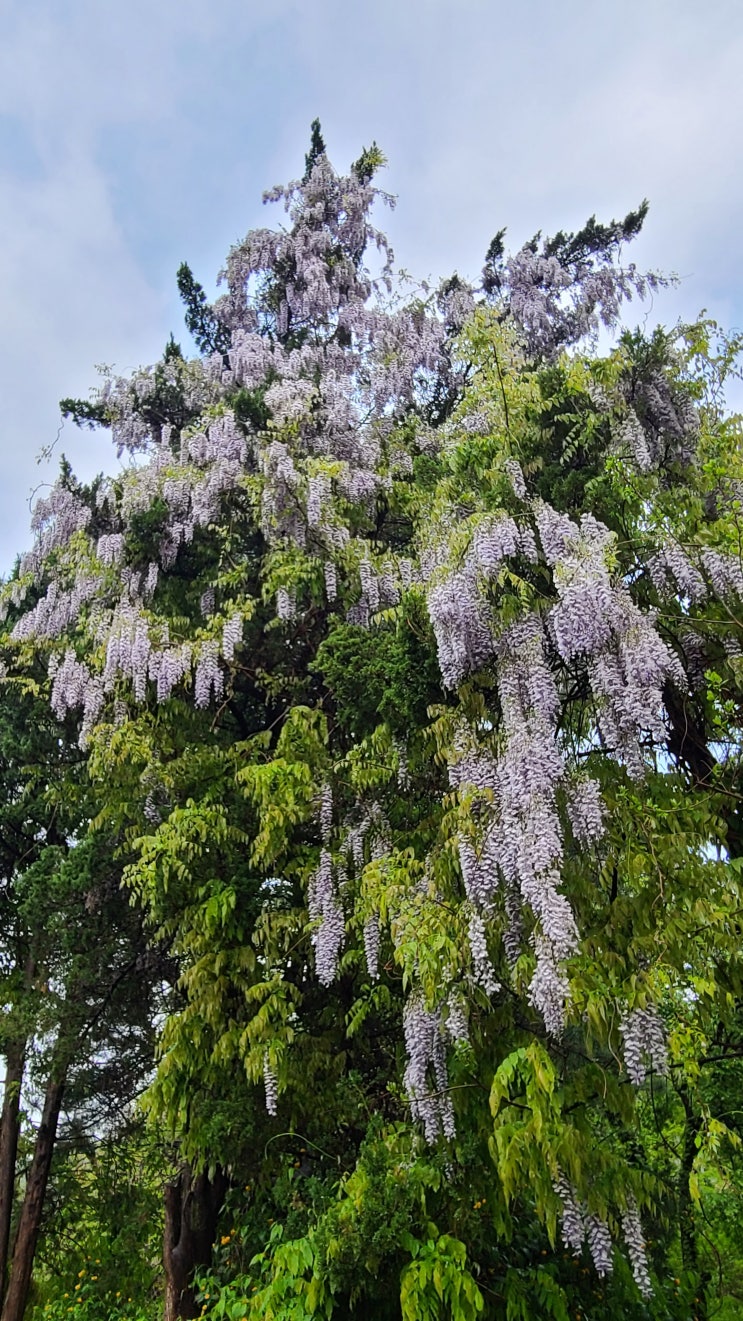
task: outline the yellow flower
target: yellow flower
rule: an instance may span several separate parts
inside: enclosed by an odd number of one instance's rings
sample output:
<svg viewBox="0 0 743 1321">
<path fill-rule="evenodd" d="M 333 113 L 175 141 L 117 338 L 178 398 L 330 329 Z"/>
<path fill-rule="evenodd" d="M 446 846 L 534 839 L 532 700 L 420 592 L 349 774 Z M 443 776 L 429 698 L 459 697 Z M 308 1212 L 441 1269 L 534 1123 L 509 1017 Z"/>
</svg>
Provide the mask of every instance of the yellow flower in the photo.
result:
<svg viewBox="0 0 743 1321">
<path fill-rule="evenodd" d="M 75 1291 L 80 1290 L 81 1286 L 82 1285 L 78 1282 L 75 1286 Z"/>
<path fill-rule="evenodd" d="M 78 1278 L 82 1278 L 86 1273 L 86 1272 L 83 1268 L 78 1274 Z"/>
<path fill-rule="evenodd" d="M 221 1245 L 224 1246 L 230 1243 L 230 1235 L 225 1235 L 221 1237 Z"/>
</svg>

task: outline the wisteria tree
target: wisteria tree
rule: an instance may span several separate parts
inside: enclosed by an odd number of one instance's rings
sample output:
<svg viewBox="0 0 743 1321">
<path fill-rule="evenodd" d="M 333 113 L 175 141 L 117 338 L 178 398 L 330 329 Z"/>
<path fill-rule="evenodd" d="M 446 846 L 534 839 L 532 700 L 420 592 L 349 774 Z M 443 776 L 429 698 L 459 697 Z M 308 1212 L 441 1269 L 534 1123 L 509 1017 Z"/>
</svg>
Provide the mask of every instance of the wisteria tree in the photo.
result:
<svg viewBox="0 0 743 1321">
<path fill-rule="evenodd" d="M 231 1173 L 233 1215 L 243 1227 L 207 1293 L 254 1316 L 563 1316 L 589 1298 L 593 1316 L 705 1314 L 709 1255 L 699 1233 L 700 1179 L 724 1163 L 737 1126 L 710 1097 L 711 1083 L 739 1054 L 740 900 L 741 460 L 737 420 L 725 417 L 722 391 L 739 349 L 707 323 L 649 337 L 620 330 L 622 305 L 660 283 L 621 259 L 646 214 L 528 243 L 510 258 L 497 234 L 477 287 L 454 275 L 435 290 L 396 280 L 390 247 L 370 220 L 382 158 L 376 146 L 337 176 L 316 127 L 303 179 L 266 195 L 287 213 L 286 226 L 253 231 L 230 251 L 213 306 L 185 265 L 178 277 L 199 356 L 187 360 L 172 340 L 157 366 L 107 381 L 94 402 L 64 401 L 68 416 L 108 427 L 124 468 L 84 488 L 67 468 L 35 512 L 36 544 L 4 591 L 16 618 L 6 650 L 14 673 L 45 658 L 55 714 L 79 713 L 79 740 L 104 807 L 95 826 L 123 832 L 135 856 L 126 884 L 182 961 L 182 1006 L 167 1022 L 149 1110 L 180 1141 L 189 1189 Z M 200 1313 L 197 1283 L 183 1279 L 168 1290 L 168 1316 Z M 600 327 L 617 333 L 608 353 L 596 348 Z M 667 1166 L 656 1157 L 661 1139 L 675 1154 Z"/>
</svg>

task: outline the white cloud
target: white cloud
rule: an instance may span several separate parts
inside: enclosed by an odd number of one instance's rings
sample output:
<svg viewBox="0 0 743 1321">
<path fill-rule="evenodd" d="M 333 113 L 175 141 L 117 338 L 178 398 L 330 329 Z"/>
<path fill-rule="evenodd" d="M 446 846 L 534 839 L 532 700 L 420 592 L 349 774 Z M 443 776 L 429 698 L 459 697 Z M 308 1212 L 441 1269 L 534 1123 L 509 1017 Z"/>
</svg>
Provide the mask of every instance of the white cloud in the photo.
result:
<svg viewBox="0 0 743 1321">
<path fill-rule="evenodd" d="M 52 463 L 38 467 L 35 456 L 55 439 L 59 424 L 58 399 L 65 395 L 85 395 L 96 380 L 94 365 L 104 351 L 122 369 L 137 365 L 139 358 L 161 351 L 163 303 L 147 285 L 121 238 L 103 180 L 87 158 L 71 156 L 38 178 L 22 180 L 0 176 L 0 287 L 3 311 L 0 320 L 0 438 L 3 480 L 0 490 L 0 563 L 7 565 L 28 540 L 28 493 L 41 481 L 52 480 L 62 445 L 86 473 L 111 462 L 104 444 L 67 426 Z"/>
<path fill-rule="evenodd" d="M 260 218 L 260 189 L 300 172 L 311 118 L 319 114 L 335 164 L 344 166 L 374 137 L 391 159 L 386 183 L 401 199 L 388 224 L 401 262 L 421 276 L 458 270 L 476 276 L 492 232 L 506 224 L 513 244 L 541 228 L 575 227 L 595 210 L 603 218 L 621 214 L 648 195 L 652 211 L 636 251 L 639 264 L 676 269 L 684 278 L 679 292 L 656 303 L 660 316 L 692 315 L 705 304 L 724 321 L 743 320 L 743 280 L 738 235 L 743 186 L 734 168 L 743 119 L 743 11 L 736 0 L 630 0 L 613 9 L 578 0 L 378 0 L 366 6 L 344 0 L 165 0 L 110 6 L 87 0 L 59 7 L 50 0 L 0 1 L 0 440 L 2 465 L 0 565 L 27 541 L 25 496 L 39 475 L 32 458 L 57 432 L 57 398 L 87 392 L 100 357 L 130 367 L 157 355 L 170 329 L 178 330 L 173 272 L 185 256 L 208 285 L 228 246 Z M 62 442 L 89 468 L 112 462 L 105 438 L 67 437 Z"/>
</svg>

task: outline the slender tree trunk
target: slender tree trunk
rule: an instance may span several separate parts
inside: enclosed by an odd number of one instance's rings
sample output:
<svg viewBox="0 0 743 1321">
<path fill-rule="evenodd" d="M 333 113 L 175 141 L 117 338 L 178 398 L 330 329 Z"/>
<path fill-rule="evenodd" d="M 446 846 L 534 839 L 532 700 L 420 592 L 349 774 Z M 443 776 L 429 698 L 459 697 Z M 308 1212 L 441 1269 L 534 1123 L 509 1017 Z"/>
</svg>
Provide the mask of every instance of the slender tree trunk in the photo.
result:
<svg viewBox="0 0 743 1321">
<path fill-rule="evenodd" d="M 211 1180 L 205 1172 L 195 1176 L 187 1165 L 182 1168 L 179 1177 L 165 1188 L 165 1221 L 164 1244 L 165 1288 L 164 1321 L 186 1321 L 201 1314 L 192 1286 L 194 1270 L 210 1264 L 217 1223 L 227 1188 L 227 1178 L 219 1169 Z"/>
<path fill-rule="evenodd" d="M 688 1090 L 685 1086 L 678 1088 L 685 1114 L 683 1145 L 678 1180 L 678 1200 L 681 1255 L 684 1270 L 696 1283 L 696 1295 L 699 1300 L 694 1306 L 694 1314 L 698 1321 L 707 1321 L 706 1290 L 708 1279 L 706 1272 L 700 1270 L 695 1212 L 690 1187 L 690 1181 L 697 1152 L 696 1140 L 701 1126 L 701 1117 L 694 1109 Z"/>
<path fill-rule="evenodd" d="M 42 1116 L 37 1135 L 32 1164 L 29 1172 L 14 1245 L 10 1277 L 2 1311 L 1 1321 L 22 1321 L 26 1307 L 45 1196 L 66 1080 L 66 1069 L 53 1069 L 47 1085 Z"/>
<path fill-rule="evenodd" d="M 15 1181 L 15 1171 L 19 1132 L 19 1116 L 20 1096 L 25 1062 L 26 1040 L 15 1040 L 8 1043 L 6 1051 L 6 1067 L 2 1113 L 0 1120 L 0 1305 L 5 1293 Z"/>
</svg>

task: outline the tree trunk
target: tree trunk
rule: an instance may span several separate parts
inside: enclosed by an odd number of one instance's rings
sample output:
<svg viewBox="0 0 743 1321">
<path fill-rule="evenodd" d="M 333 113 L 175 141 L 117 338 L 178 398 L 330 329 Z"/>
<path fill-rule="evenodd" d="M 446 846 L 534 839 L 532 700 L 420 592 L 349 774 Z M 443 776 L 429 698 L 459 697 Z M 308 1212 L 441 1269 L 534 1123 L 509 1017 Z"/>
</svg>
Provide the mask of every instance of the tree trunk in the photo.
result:
<svg viewBox="0 0 743 1321">
<path fill-rule="evenodd" d="M 664 704 L 669 721 L 670 733 L 668 748 L 673 757 L 690 772 L 695 787 L 704 789 L 713 786 L 719 763 L 709 747 L 713 734 L 705 728 L 704 719 L 694 707 L 694 703 L 671 683 L 667 681 L 663 691 Z M 743 816 L 739 803 L 734 799 L 725 815 L 726 827 L 726 846 L 729 857 L 738 858 L 743 856 Z"/>
<path fill-rule="evenodd" d="M 1 1321 L 22 1321 L 26 1307 L 45 1196 L 66 1080 L 66 1070 L 53 1069 L 47 1085 L 42 1116 L 37 1135 L 32 1164 L 29 1172 L 14 1245 L 10 1277 L 2 1311 Z"/>
<path fill-rule="evenodd" d="M 0 1120 L 0 1306 L 5 1295 L 15 1181 L 15 1171 L 19 1131 L 19 1107 L 25 1060 L 26 1040 L 15 1040 L 8 1043 L 5 1054 L 6 1064 L 2 1113 Z"/>
<path fill-rule="evenodd" d="M 706 1290 L 709 1280 L 706 1272 L 700 1271 L 696 1221 L 690 1186 L 690 1181 L 696 1156 L 698 1152 L 696 1140 L 701 1127 L 701 1117 L 694 1109 L 688 1088 L 683 1085 L 677 1088 L 684 1108 L 685 1116 L 681 1161 L 678 1178 L 678 1207 L 681 1255 L 684 1272 L 691 1278 L 697 1299 L 694 1308 L 694 1314 L 698 1321 L 707 1321 Z"/>
<path fill-rule="evenodd" d="M 186 1164 L 175 1182 L 167 1185 L 165 1191 L 165 1221 L 164 1244 L 165 1288 L 164 1321 L 185 1321 L 201 1314 L 191 1285 L 195 1269 L 210 1264 L 217 1223 L 227 1188 L 227 1178 L 219 1169 L 211 1180 L 205 1172 L 195 1176 Z"/>
</svg>

